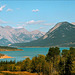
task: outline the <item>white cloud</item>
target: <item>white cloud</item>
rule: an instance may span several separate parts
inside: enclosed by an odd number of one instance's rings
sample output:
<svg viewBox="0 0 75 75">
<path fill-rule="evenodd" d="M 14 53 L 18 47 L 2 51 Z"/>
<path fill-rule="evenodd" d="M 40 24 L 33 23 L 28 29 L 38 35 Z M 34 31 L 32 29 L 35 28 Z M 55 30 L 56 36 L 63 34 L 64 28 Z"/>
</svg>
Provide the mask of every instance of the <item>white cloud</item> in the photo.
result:
<svg viewBox="0 0 75 75">
<path fill-rule="evenodd" d="M 19 28 L 23 28 L 23 26 L 18 26 L 20 27 L 16 27 Z"/>
<path fill-rule="evenodd" d="M 13 10 L 8 8 L 6 11 L 8 12 L 9 11 L 13 11 Z"/>
<path fill-rule="evenodd" d="M 0 11 L 4 10 L 2 9 L 5 8 L 6 5 L 4 5 L 0 7 Z"/>
<path fill-rule="evenodd" d="M 44 23 L 43 25 L 49 26 L 54 25 L 54 23 Z"/>
<path fill-rule="evenodd" d="M 39 10 L 40 9 L 36 9 L 34 10 L 33 8 L 32 12 L 38 12 Z"/>
<path fill-rule="evenodd" d="M 32 24 L 36 22 L 33 20 L 26 22 L 26 24 Z"/>
<path fill-rule="evenodd" d="M 7 22 L 0 19 L 0 24 L 3 24 L 7 23 Z"/>
<path fill-rule="evenodd" d="M 18 24 L 16 25 L 17 27 L 15 28 L 24 28 L 28 25 L 22 24 Z"/>
<path fill-rule="evenodd" d="M 17 26 L 17 27 L 20 26 L 25 27 L 23 28 L 28 27 L 29 27 L 30 24 L 31 26 L 34 25 L 38 26 L 38 25 L 43 27 L 39 27 L 38 30 L 43 30 L 43 31 L 51 26 L 55 25 L 55 23 L 47 23 L 43 20 L 39 20 L 35 21 L 36 20 L 29 20 L 31 21 L 23 22 L 19 22 Z"/>
<path fill-rule="evenodd" d="M 32 20 L 24 23 L 26 25 L 32 25 L 39 24 L 49 26 L 56 24 L 54 23 L 45 23 L 45 21 L 44 20 L 40 20 L 36 21 Z"/>
<path fill-rule="evenodd" d="M 28 25 L 33 24 L 40 24 L 44 22 L 45 21 L 40 20 L 36 21 L 32 20 L 25 23 Z"/>
</svg>

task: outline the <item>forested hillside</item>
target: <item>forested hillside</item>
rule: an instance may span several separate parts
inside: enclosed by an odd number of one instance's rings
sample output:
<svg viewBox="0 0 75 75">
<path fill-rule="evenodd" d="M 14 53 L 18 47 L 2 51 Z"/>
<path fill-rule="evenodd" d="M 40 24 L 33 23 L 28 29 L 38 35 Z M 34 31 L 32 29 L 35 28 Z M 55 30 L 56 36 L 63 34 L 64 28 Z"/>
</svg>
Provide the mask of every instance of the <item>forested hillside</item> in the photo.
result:
<svg viewBox="0 0 75 75">
<path fill-rule="evenodd" d="M 0 46 L 0 51 L 22 51 L 22 49 L 20 49 L 13 47 L 4 46 Z"/>
</svg>

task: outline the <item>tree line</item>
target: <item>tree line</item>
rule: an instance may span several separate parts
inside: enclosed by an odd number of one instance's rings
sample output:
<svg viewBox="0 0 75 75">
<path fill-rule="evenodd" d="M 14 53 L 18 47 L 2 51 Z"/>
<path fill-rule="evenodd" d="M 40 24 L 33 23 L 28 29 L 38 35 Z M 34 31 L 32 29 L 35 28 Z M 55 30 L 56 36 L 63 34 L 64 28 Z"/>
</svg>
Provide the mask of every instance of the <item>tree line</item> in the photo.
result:
<svg viewBox="0 0 75 75">
<path fill-rule="evenodd" d="M 18 49 L 14 47 L 4 46 L 0 46 L 0 49 Z"/>
<path fill-rule="evenodd" d="M 61 53 L 60 50 L 58 47 L 50 47 L 48 53 L 47 52 L 46 56 L 42 55 L 39 55 L 32 58 L 32 60 L 29 59 L 31 58 L 26 58 L 25 60 L 17 62 L 14 61 L 16 60 L 12 61 L 0 61 L 0 71 L 27 71 L 33 73 L 35 72 L 39 74 L 37 75 L 74 75 L 75 73 L 75 48 L 72 48 L 72 47 L 68 50 L 64 49 L 64 51 L 63 49 Z"/>
</svg>

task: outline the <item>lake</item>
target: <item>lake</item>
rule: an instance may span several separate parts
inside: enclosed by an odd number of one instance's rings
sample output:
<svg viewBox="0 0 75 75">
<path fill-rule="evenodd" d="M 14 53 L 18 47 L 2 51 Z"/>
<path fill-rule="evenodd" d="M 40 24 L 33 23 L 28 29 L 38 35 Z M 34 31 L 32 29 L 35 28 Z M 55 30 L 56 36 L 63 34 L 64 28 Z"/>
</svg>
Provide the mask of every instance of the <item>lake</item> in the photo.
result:
<svg viewBox="0 0 75 75">
<path fill-rule="evenodd" d="M 9 56 L 14 57 L 15 58 L 2 59 L 0 59 L 0 61 L 7 61 L 5 60 L 9 61 L 12 60 L 16 60 L 16 62 L 19 61 L 21 61 L 25 59 L 25 58 L 22 57 L 26 56 L 30 57 L 31 60 L 33 58 L 31 57 L 37 56 L 39 54 L 46 55 L 48 52 L 49 48 L 47 47 L 42 47 L 40 48 L 20 48 L 18 49 L 23 49 L 25 51 L 0 51 L 0 53 L 5 54 Z M 69 50 L 69 47 L 60 47 L 60 51 L 63 51 L 61 50 L 65 49 Z"/>
</svg>

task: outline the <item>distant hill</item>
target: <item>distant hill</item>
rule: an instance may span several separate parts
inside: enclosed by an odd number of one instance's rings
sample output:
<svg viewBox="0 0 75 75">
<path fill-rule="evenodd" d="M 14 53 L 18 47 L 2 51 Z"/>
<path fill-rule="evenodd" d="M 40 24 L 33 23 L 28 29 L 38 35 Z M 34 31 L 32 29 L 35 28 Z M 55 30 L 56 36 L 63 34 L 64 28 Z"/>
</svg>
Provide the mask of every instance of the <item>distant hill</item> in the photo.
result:
<svg viewBox="0 0 75 75">
<path fill-rule="evenodd" d="M 45 34 L 45 33 L 37 30 L 30 32 L 28 31 L 24 28 L 13 28 L 9 26 L 4 26 L 6 27 L 0 26 L 0 45 L 5 45 L 5 46 L 9 44 L 16 43 L 20 43 L 29 42 L 33 40 L 36 40 Z"/>
<path fill-rule="evenodd" d="M 4 46 L 0 46 L 0 51 L 22 51 L 24 50 L 20 49 L 13 47 Z"/>
<path fill-rule="evenodd" d="M 37 40 L 26 43 L 17 43 L 10 46 L 17 46 L 26 47 L 29 46 L 27 47 L 38 46 L 53 46 L 66 47 L 71 47 L 69 46 L 75 47 L 75 25 L 72 24 L 67 22 L 62 22 L 58 23 L 51 29 L 43 36 Z"/>
</svg>

